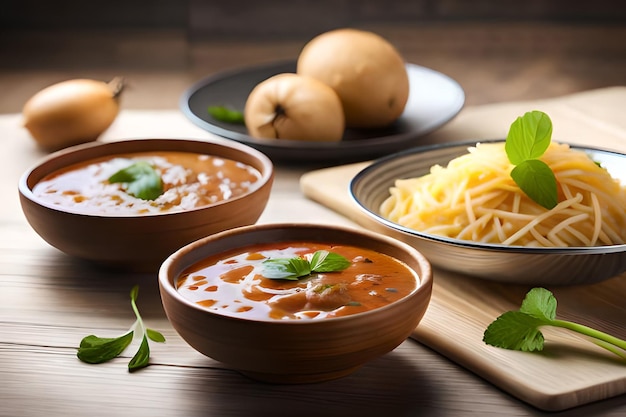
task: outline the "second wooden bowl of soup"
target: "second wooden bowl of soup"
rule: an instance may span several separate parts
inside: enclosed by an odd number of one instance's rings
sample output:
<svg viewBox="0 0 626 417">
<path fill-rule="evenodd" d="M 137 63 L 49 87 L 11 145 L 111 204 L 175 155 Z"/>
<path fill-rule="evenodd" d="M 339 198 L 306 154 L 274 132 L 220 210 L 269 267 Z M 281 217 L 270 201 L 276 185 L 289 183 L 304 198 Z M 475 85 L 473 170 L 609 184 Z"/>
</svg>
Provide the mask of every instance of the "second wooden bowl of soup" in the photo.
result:
<svg viewBox="0 0 626 417">
<path fill-rule="evenodd" d="M 302 224 L 267 224 L 237 228 L 193 242 L 174 253 L 163 264 L 159 273 L 159 284 L 163 306 L 170 322 L 183 339 L 198 351 L 254 379 L 276 383 L 306 383 L 324 381 L 348 375 L 369 361 L 392 350 L 410 336 L 426 311 L 432 293 L 432 274 L 430 264 L 417 250 L 399 241 L 377 234 L 348 228 Z"/>
<path fill-rule="evenodd" d="M 166 257 L 179 248 L 197 239 L 232 228 L 256 223 L 267 203 L 273 180 L 273 165 L 265 155 L 247 146 L 221 140 L 153 139 L 137 139 L 80 145 L 51 154 L 33 168 L 24 173 L 19 183 L 20 200 L 25 217 L 36 232 L 51 245 L 72 256 L 112 267 L 144 271 L 156 271 Z"/>
</svg>

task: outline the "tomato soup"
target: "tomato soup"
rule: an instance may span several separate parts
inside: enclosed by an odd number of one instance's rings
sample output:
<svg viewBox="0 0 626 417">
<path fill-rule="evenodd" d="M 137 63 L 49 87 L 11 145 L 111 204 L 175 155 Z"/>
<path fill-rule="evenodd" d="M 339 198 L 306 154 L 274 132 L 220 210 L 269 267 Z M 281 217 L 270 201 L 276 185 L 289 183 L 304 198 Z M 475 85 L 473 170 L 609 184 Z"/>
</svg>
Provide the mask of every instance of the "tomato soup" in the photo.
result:
<svg viewBox="0 0 626 417">
<path fill-rule="evenodd" d="M 261 175 L 255 168 L 233 160 L 207 155 L 188 152 L 157 151 L 109 156 L 70 166 L 48 175 L 33 187 L 33 194 L 39 199 L 75 212 L 91 214 L 111 214 L 120 215 L 149 214 L 181 211 L 212 204 L 248 193 L 254 189 Z M 139 161 L 148 162 L 161 177 L 164 192 L 153 200 L 142 200 L 126 192 L 122 183 L 109 183 L 109 178 L 117 172 Z"/>
<path fill-rule="evenodd" d="M 183 297 L 209 310 L 226 315 L 254 319 L 317 319 L 350 315 L 382 307 L 405 297 L 418 287 L 419 277 L 406 265 L 393 257 L 360 247 L 306 242 L 289 242 L 253 245 L 247 248 L 229 252 L 203 260 L 189 268 L 177 278 L 177 289 Z M 348 261 L 346 269 L 330 272 L 317 272 L 295 279 L 272 279 L 265 276 L 268 260 L 297 258 L 308 259 L 317 251 L 325 251 L 340 255 Z"/>
</svg>

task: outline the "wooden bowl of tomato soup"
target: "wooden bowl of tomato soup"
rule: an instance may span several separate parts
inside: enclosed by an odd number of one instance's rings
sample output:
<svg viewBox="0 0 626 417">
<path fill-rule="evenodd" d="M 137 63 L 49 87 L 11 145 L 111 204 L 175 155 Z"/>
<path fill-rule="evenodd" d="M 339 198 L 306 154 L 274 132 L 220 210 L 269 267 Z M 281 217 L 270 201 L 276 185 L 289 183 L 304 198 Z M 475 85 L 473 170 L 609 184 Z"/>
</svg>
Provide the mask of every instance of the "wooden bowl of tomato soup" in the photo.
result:
<svg viewBox="0 0 626 417">
<path fill-rule="evenodd" d="M 253 224 L 258 220 L 268 201 L 274 174 L 272 163 L 264 154 L 248 146 L 225 140 L 155 139 L 134 139 L 103 143 L 91 143 L 72 147 L 53 153 L 23 174 L 18 185 L 21 205 L 26 218 L 34 230 L 52 246 L 72 256 L 110 267 L 142 271 L 156 271 L 169 254 L 194 240 L 235 227 Z"/>
<path fill-rule="evenodd" d="M 397 240 L 371 232 L 344 227 L 294 223 L 244 226 L 206 237 L 183 247 L 166 259 L 159 270 L 159 286 L 163 305 L 169 321 L 182 338 L 196 350 L 253 379 L 274 383 L 309 383 L 330 380 L 348 375 L 369 361 L 393 350 L 413 333 L 428 307 L 432 290 L 432 272 L 428 260 L 414 248 Z"/>
</svg>

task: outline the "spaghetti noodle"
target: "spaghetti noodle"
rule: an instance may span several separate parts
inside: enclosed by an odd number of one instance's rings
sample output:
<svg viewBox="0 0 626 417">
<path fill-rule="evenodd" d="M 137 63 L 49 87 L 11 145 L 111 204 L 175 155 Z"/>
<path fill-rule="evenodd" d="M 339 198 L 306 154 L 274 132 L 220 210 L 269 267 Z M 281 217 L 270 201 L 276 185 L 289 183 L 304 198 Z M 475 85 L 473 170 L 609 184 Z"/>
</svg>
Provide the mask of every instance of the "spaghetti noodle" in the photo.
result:
<svg viewBox="0 0 626 417">
<path fill-rule="evenodd" d="M 450 161 L 446 167 L 435 165 L 426 176 L 397 180 L 388 197 L 380 207 L 382 216 L 401 225 L 424 233 L 477 242 L 520 246 L 555 247 L 592 246 L 621 244 L 626 242 L 626 189 L 603 168 L 590 159 L 586 153 L 572 149 L 567 145 L 552 142 L 541 159 L 553 170 L 557 181 L 559 203 L 553 209 L 546 209 L 529 198 L 515 183 L 510 175 L 513 165 L 509 162 L 502 143 L 484 143 L 468 148 L 469 152 Z"/>
</svg>

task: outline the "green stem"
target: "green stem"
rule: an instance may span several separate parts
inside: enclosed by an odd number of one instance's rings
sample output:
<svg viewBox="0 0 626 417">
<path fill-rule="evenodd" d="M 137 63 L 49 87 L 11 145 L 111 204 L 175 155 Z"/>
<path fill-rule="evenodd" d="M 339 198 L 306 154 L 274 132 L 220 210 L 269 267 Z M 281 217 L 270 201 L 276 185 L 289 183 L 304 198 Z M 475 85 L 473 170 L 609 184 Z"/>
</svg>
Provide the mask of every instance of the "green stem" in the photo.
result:
<svg viewBox="0 0 626 417">
<path fill-rule="evenodd" d="M 600 340 L 594 340 L 594 343 L 599 346 L 618 356 L 622 359 L 626 361 L 626 352 L 623 351 L 613 345 L 612 345 Z"/>
<path fill-rule="evenodd" d="M 131 306 L 136 317 L 136 325 L 138 325 L 140 330 L 142 334 L 145 334 L 145 329 L 144 324 L 142 318 L 140 314 L 134 298 L 131 297 Z M 135 328 L 135 325 L 131 326 Z"/>
<path fill-rule="evenodd" d="M 610 345 L 612 345 L 626 351 L 626 340 L 623 340 L 603 332 L 580 324 L 562 320 L 552 320 L 550 323 L 554 326 L 568 329 L 587 336 L 601 341 Z M 601 347 L 607 348 L 604 344 L 600 344 Z M 612 350 L 613 353 L 616 353 Z"/>
</svg>

